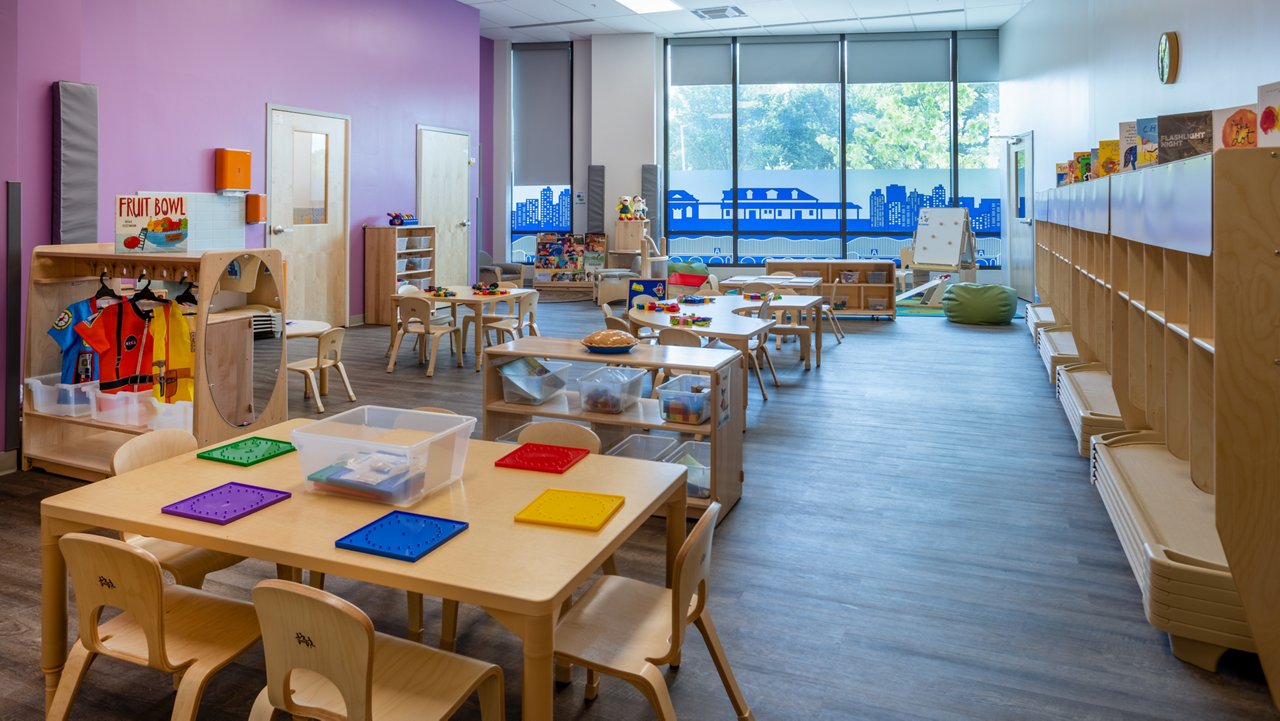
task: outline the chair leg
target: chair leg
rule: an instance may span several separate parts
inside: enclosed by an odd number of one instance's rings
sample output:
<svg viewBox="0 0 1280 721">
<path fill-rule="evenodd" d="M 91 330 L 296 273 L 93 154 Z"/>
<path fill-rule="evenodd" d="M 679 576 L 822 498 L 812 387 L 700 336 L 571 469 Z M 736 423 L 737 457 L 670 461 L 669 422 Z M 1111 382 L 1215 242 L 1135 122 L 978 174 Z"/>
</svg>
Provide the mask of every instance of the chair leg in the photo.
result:
<svg viewBox="0 0 1280 721">
<path fill-rule="evenodd" d="M 98 654 L 90 652 L 81 642 L 77 641 L 71 650 L 63 670 L 53 698 L 46 715 L 47 721 L 65 721 L 86 673 Z"/>
<path fill-rule="evenodd" d="M 346 390 L 350 401 L 354 401 L 357 400 L 356 396 L 353 391 L 343 364 L 340 361 L 336 363 L 336 367 L 339 372 L 341 379 Z"/>
<path fill-rule="evenodd" d="M 627 675 L 625 679 L 640 691 L 649 701 L 654 710 L 656 718 L 660 721 L 676 721 L 676 716 L 666 682 L 660 670 L 651 663 L 645 663 L 640 676 Z"/>
<path fill-rule="evenodd" d="M 213 675 L 222 666 L 206 665 L 196 663 L 186 669 L 176 693 L 170 721 L 195 721 L 199 708 L 202 695 Z"/>
<path fill-rule="evenodd" d="M 441 339 L 441 336 L 431 336 L 431 346 L 429 358 L 429 362 L 426 373 L 426 377 L 432 377 L 435 369 L 436 361 Z M 424 336 L 425 341 L 426 336 Z"/>
<path fill-rule="evenodd" d="M 310 370 L 305 370 L 304 375 L 307 383 L 310 388 L 318 412 L 323 413 L 324 409 L 316 377 L 314 372 Z"/>
<path fill-rule="evenodd" d="M 407 630 L 406 639 L 421 643 L 423 635 L 423 594 L 407 591 Z"/>
<path fill-rule="evenodd" d="M 476 691 L 479 702 L 482 721 L 503 721 L 505 717 L 505 692 L 503 676 L 500 668 L 494 668 L 492 672 L 484 677 Z"/>
<path fill-rule="evenodd" d="M 752 368 L 754 368 L 760 391 L 762 395 L 762 399 L 767 401 L 768 398 L 763 381 L 762 372 L 755 352 L 748 351 L 746 354 Z"/>
<path fill-rule="evenodd" d="M 453 652 L 456 648 L 459 602 L 448 599 L 442 599 L 440 645 L 440 650 Z"/>
<path fill-rule="evenodd" d="M 745 721 L 754 717 L 739 687 L 709 613 L 705 609 L 694 622 L 702 635 L 731 702 L 740 720 Z"/>
<path fill-rule="evenodd" d="M 593 669 L 588 669 L 586 683 L 584 689 L 584 699 L 588 701 L 595 700 L 598 695 L 600 683 L 600 674 Z"/>
<path fill-rule="evenodd" d="M 303 570 L 300 568 L 289 566 L 282 564 L 277 564 L 277 579 L 292 581 L 296 583 L 301 583 Z"/>
<path fill-rule="evenodd" d="M 264 687 L 256 698 L 249 715 L 248 721 L 272 721 L 276 709 L 271 705 L 267 688 Z"/>
<path fill-rule="evenodd" d="M 418 365 L 421 366 L 426 362 L 427 356 L 428 333 L 425 333 L 420 335 L 418 341 Z"/>
<path fill-rule="evenodd" d="M 308 580 L 308 585 L 314 588 L 323 590 L 325 582 L 326 574 L 321 572 L 309 571 Z"/>
<path fill-rule="evenodd" d="M 612 554 L 605 559 L 602 565 L 603 573 L 607 575 L 619 575 L 615 555 Z"/>
<path fill-rule="evenodd" d="M 759 351 L 769 368 L 776 388 L 780 385 L 776 376 L 776 373 L 770 356 L 767 351 L 767 347 L 763 343 L 759 347 Z"/>
<path fill-rule="evenodd" d="M 459 330 L 455 329 L 449 333 L 451 350 L 455 358 L 456 367 L 461 368 L 463 364 L 462 357 L 463 353 L 456 350 L 457 345 L 465 344 L 465 340 L 466 336 Z M 454 340 L 457 335 L 457 341 Z"/>
<path fill-rule="evenodd" d="M 385 372 L 391 373 L 394 369 L 400 345 L 404 336 L 404 330 L 402 329 L 396 332 L 396 333 L 389 350 L 390 359 Z"/>
</svg>

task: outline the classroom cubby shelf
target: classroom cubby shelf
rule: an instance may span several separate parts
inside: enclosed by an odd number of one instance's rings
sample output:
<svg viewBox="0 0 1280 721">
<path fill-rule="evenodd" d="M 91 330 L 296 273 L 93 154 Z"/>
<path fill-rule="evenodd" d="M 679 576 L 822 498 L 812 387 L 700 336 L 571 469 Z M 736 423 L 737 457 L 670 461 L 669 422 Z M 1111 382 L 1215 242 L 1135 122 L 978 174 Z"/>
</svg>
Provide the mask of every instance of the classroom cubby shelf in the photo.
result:
<svg viewBox="0 0 1280 721">
<path fill-rule="evenodd" d="M 1168 633 L 1175 656 L 1212 671 L 1228 648 L 1259 652 L 1275 700 L 1280 706 L 1280 619 L 1273 602 L 1280 594 L 1280 439 L 1280 153 L 1265 149 L 1228 151 L 1039 192 L 1035 209 L 1038 304 L 1030 307 L 1027 321 L 1047 362 L 1067 349 L 1065 328 L 1080 362 L 1057 367 L 1058 394 L 1084 452 L 1091 450 L 1092 476 L 1140 585 L 1149 622 Z"/>
</svg>

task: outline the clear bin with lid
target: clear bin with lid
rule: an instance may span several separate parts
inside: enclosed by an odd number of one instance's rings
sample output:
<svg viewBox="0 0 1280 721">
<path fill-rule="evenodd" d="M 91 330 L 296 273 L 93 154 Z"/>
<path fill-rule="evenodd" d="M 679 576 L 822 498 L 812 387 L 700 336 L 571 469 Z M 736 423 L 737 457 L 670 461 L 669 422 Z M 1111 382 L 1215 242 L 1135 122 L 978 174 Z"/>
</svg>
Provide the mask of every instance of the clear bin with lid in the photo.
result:
<svg viewBox="0 0 1280 721">
<path fill-rule="evenodd" d="M 578 382 L 581 409 L 588 412 L 618 414 L 624 412 L 638 401 L 640 397 L 644 378 L 649 372 L 643 369 L 623 367 L 603 366 L 581 377 Z"/>
<path fill-rule="evenodd" d="M 462 477 L 470 435 L 476 423 L 474 417 L 374 406 L 362 406 L 292 430 L 292 441 L 298 450 L 301 468 L 310 490 L 406 506 L 414 503 L 428 493 Z"/>
<path fill-rule="evenodd" d="M 627 437 L 607 451 L 605 455 L 615 456 L 654 461 L 660 460 L 675 446 L 676 440 L 670 437 L 647 434 L 632 434 Z"/>
<path fill-rule="evenodd" d="M 695 425 L 704 423 L 710 418 L 712 406 L 711 397 L 711 379 L 708 375 L 686 374 L 675 377 L 657 387 L 661 411 L 665 419 L 672 422 Z"/>
<path fill-rule="evenodd" d="M 696 498 L 710 498 L 712 456 L 710 443 L 699 441 L 688 441 L 676 447 L 661 460 L 665 462 L 684 465 L 688 468 L 686 481 L 688 496 Z"/>
<path fill-rule="evenodd" d="M 89 413 L 91 401 L 90 390 L 97 390 L 99 382 L 93 381 L 77 384 L 60 383 L 61 373 L 54 373 L 25 379 L 28 394 L 31 398 L 36 412 L 59 416 L 81 416 Z"/>
<path fill-rule="evenodd" d="M 89 390 L 90 399 L 90 415 L 92 419 L 122 425 L 146 427 L 151 420 L 153 409 L 151 402 L 154 392 L 150 389 L 138 391 L 121 390 L 115 393 L 106 393 L 97 388 L 93 388 Z"/>
<path fill-rule="evenodd" d="M 531 405 L 539 405 L 549 400 L 565 388 L 566 376 L 571 364 L 567 362 L 541 361 L 531 358 L 519 358 L 498 368 L 502 379 L 504 401 L 508 403 Z"/>
</svg>

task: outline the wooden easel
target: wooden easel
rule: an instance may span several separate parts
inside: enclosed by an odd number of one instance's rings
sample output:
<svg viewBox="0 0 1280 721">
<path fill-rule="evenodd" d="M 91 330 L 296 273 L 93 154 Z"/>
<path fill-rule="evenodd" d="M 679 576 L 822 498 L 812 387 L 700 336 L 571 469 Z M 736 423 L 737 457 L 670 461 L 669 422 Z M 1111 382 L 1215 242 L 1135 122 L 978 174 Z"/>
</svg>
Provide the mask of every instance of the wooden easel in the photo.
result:
<svg viewBox="0 0 1280 721">
<path fill-rule="evenodd" d="M 940 308 L 943 294 L 958 272 L 961 282 L 975 282 L 977 270 L 975 240 L 966 208 L 931 208 L 921 209 L 912 246 L 913 270 L 945 273 L 939 277 L 897 296 L 896 300 L 900 302 L 915 295 L 922 295 L 920 307 Z"/>
</svg>

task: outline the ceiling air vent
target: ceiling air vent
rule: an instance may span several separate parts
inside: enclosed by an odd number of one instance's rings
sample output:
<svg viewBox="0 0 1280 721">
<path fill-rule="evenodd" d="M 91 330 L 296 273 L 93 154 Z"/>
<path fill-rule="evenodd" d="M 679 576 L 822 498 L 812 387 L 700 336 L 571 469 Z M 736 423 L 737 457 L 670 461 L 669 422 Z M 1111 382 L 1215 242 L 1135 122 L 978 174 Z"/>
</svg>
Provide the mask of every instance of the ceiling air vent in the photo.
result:
<svg viewBox="0 0 1280 721">
<path fill-rule="evenodd" d="M 696 9 L 691 12 L 696 16 L 705 20 L 721 20 L 737 18 L 746 16 L 746 13 L 738 7 L 734 6 L 716 6 Z"/>
</svg>

